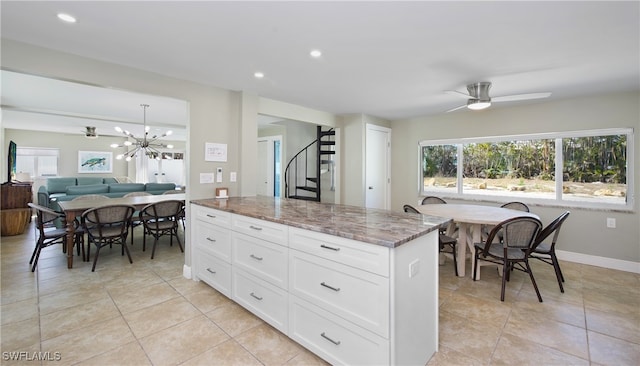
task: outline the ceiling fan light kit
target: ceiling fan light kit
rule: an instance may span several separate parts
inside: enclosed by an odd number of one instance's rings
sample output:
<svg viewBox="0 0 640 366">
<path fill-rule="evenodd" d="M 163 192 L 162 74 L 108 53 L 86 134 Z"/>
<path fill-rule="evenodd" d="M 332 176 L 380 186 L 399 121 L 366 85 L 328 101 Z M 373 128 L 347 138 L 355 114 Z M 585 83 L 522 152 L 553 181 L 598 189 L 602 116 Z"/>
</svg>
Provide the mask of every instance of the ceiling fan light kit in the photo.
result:
<svg viewBox="0 0 640 366">
<path fill-rule="evenodd" d="M 546 92 L 525 94 L 511 95 L 496 97 L 492 99 L 489 95 L 489 90 L 492 84 L 491 82 L 475 82 L 477 83 L 468 84 L 467 87 L 468 94 L 453 90 L 446 91 L 447 93 L 467 98 L 467 104 L 449 110 L 446 112 L 451 112 L 466 107 L 471 110 L 480 110 L 485 109 L 491 106 L 492 102 L 518 101 L 523 100 L 536 99 L 549 97 L 552 93 Z"/>
<path fill-rule="evenodd" d="M 116 159 L 120 160 L 124 158 L 127 162 L 132 160 L 136 156 L 138 152 L 144 152 L 145 155 L 152 159 L 161 160 L 161 153 L 158 149 L 163 148 L 168 149 L 172 149 L 173 145 L 156 142 L 158 139 L 163 138 L 172 134 L 172 131 L 170 130 L 159 136 L 155 135 L 151 137 L 148 137 L 150 128 L 146 124 L 146 109 L 150 106 L 147 104 L 142 104 L 139 106 L 143 107 L 143 114 L 144 134 L 142 138 L 138 138 L 128 131 L 124 130 L 119 127 L 115 127 L 115 130 L 134 140 L 135 141 L 125 141 L 122 145 L 116 144 L 112 144 L 111 147 L 114 148 L 127 147 L 128 149 L 125 153 L 117 155 Z"/>
</svg>

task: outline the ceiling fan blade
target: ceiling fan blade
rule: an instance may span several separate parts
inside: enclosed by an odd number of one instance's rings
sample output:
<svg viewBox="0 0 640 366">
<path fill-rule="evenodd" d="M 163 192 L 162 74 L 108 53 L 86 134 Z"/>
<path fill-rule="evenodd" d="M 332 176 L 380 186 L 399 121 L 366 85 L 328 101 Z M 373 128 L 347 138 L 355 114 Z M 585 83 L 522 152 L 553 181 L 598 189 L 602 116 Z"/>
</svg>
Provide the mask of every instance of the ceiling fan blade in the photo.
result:
<svg viewBox="0 0 640 366">
<path fill-rule="evenodd" d="M 468 94 L 464 93 L 454 90 L 445 90 L 444 92 L 449 94 L 465 98 L 466 99 L 470 99 L 468 98 L 475 99 L 477 98 L 471 96 Z"/>
<path fill-rule="evenodd" d="M 535 99 L 546 98 L 550 96 L 552 92 L 539 92 L 541 93 L 536 93 L 522 94 L 502 96 L 496 97 L 492 97 L 491 100 L 493 102 L 517 101 L 524 100 Z"/>
<path fill-rule="evenodd" d="M 447 113 L 452 112 L 460 109 L 468 107 L 467 106 L 466 104 L 458 107 L 453 108 L 444 112 Z"/>
</svg>

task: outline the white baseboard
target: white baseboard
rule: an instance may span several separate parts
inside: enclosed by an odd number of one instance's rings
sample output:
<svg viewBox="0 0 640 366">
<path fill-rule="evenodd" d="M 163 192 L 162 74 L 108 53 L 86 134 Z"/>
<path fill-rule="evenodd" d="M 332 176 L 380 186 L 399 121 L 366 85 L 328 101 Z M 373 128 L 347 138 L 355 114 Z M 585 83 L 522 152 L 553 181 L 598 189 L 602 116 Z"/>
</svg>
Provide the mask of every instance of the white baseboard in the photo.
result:
<svg viewBox="0 0 640 366">
<path fill-rule="evenodd" d="M 192 278 L 192 274 L 191 267 L 185 264 L 183 267 L 183 276 L 188 279 L 190 279 Z"/>
<path fill-rule="evenodd" d="M 576 263 L 584 264 L 607 268 L 640 274 L 640 262 L 635 262 L 589 255 L 578 253 L 558 250 L 556 252 L 558 259 Z"/>
</svg>

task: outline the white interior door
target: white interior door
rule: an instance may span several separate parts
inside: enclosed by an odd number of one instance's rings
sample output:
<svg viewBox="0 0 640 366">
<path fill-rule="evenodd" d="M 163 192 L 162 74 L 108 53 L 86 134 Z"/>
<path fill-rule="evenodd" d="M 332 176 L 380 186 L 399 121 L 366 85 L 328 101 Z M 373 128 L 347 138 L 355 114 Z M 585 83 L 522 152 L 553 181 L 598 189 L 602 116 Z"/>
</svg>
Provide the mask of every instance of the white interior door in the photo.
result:
<svg viewBox="0 0 640 366">
<path fill-rule="evenodd" d="M 390 209 L 390 152 L 391 130 L 387 128 L 369 124 L 366 124 L 366 130 L 365 153 L 365 206 L 369 208 Z"/>
<path fill-rule="evenodd" d="M 258 142 L 258 161 L 257 166 L 256 189 L 257 195 L 273 196 L 273 153 L 273 149 L 271 148 L 272 142 L 268 139 L 260 139 Z"/>
</svg>

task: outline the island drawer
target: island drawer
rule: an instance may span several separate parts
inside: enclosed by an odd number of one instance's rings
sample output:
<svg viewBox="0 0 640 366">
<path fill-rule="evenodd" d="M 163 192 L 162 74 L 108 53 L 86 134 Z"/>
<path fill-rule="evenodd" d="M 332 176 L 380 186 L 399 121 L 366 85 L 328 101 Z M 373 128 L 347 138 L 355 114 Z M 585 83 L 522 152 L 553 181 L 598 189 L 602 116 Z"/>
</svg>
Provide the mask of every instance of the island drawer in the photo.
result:
<svg viewBox="0 0 640 366">
<path fill-rule="evenodd" d="M 231 231 L 227 228 L 209 224 L 201 221 L 196 221 L 195 226 L 195 234 L 193 239 L 199 248 L 207 252 L 214 254 L 227 262 L 231 263 Z"/>
<path fill-rule="evenodd" d="M 216 289 L 227 297 L 231 298 L 231 265 L 202 250 L 195 250 L 196 262 L 196 273 L 198 278 Z"/>
<path fill-rule="evenodd" d="M 197 205 L 192 205 L 192 212 L 193 216 L 197 219 L 208 223 L 215 224 L 222 226 L 229 227 L 231 222 L 231 215 L 230 213 L 213 209 Z"/>
<path fill-rule="evenodd" d="M 290 267 L 289 293 L 312 303 L 353 323 L 371 331 L 385 338 L 389 337 L 389 282 L 388 278 L 370 273 L 291 249 L 290 254 Z"/>
<path fill-rule="evenodd" d="M 286 289 L 288 284 L 288 248 L 280 245 L 237 232 L 233 232 L 232 237 L 232 258 L 234 267 L 241 268 L 272 284 L 281 288 Z"/>
<path fill-rule="evenodd" d="M 261 239 L 270 241 L 282 245 L 287 246 L 288 232 L 288 228 L 287 226 L 267 221 L 239 215 L 232 215 L 232 222 L 233 230 Z"/>
<path fill-rule="evenodd" d="M 390 361 L 390 345 L 389 340 L 367 331 L 340 318 L 314 305 L 299 299 L 294 296 L 290 296 L 289 335 L 292 339 L 298 342 L 332 364 L 337 365 L 388 365 Z"/>
<path fill-rule="evenodd" d="M 304 230 L 296 228 L 290 228 L 289 233 L 289 246 L 294 249 L 350 266 L 384 276 L 389 276 L 389 248 L 377 245 L 359 242 L 352 240 L 331 235 Z"/>
<path fill-rule="evenodd" d="M 272 285 L 246 272 L 233 267 L 233 300 L 247 309 L 283 333 L 287 335 L 288 327 L 288 292 Z"/>
</svg>

